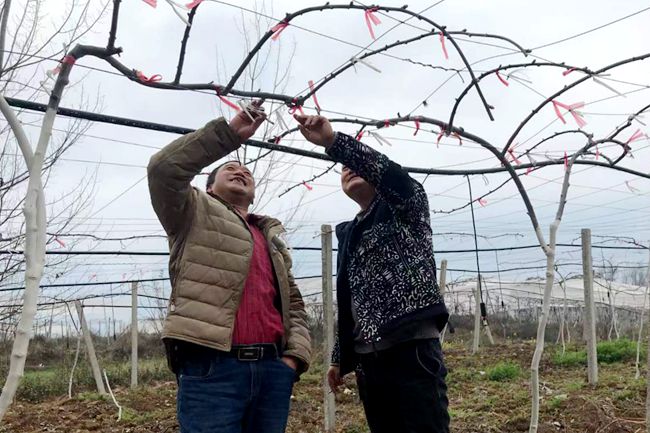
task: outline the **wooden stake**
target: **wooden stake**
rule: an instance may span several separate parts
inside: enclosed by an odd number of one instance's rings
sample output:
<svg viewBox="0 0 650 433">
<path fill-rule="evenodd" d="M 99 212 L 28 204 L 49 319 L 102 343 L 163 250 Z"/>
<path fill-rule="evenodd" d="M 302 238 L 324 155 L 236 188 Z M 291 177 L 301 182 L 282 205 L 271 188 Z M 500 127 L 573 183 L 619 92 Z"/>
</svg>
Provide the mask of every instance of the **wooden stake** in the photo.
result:
<svg viewBox="0 0 650 433">
<path fill-rule="evenodd" d="M 80 321 L 82 334 L 86 344 L 87 352 L 93 374 L 94 379 L 96 383 L 98 393 L 101 395 L 107 395 L 104 384 L 101 372 L 94 348 L 91 335 L 88 328 L 82 306 L 80 302 L 76 300 L 75 305 Z"/>
</svg>

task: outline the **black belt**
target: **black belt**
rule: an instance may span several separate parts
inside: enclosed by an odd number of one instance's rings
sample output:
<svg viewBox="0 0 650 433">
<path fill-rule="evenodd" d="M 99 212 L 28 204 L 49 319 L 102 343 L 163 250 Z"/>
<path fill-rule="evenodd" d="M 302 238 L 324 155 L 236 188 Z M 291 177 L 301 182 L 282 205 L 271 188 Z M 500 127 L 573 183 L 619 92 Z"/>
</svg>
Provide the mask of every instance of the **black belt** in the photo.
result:
<svg viewBox="0 0 650 433">
<path fill-rule="evenodd" d="M 241 345 L 233 346 L 230 352 L 221 352 L 226 356 L 236 357 L 239 361 L 257 361 L 271 359 L 276 359 L 280 357 L 280 352 L 276 344 L 256 344 L 254 345 Z"/>
</svg>

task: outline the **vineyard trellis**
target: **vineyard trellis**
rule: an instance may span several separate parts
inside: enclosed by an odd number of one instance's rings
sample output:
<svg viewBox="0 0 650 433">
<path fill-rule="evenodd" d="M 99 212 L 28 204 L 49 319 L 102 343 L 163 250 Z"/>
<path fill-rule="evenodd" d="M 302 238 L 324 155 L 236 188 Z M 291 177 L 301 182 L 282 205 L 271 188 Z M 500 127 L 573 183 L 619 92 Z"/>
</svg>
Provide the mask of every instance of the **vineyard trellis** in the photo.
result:
<svg viewBox="0 0 650 433">
<path fill-rule="evenodd" d="M 438 127 L 438 141 L 445 135 L 475 143 L 490 153 L 502 166 L 473 169 L 438 169 L 422 167 L 407 168 L 412 173 L 463 176 L 504 172 L 510 176 L 508 182 L 514 183 L 526 210 L 539 245 L 547 260 L 543 304 L 538 326 L 536 350 L 531 363 L 532 399 L 530 433 L 537 432 L 539 420 L 539 363 L 543 351 L 556 263 L 557 236 L 566 206 L 572 168 L 577 164 L 604 167 L 649 179 L 650 174 L 624 167 L 621 163 L 631 152 L 631 144 L 644 136 L 638 129 L 626 139 L 621 137 L 634 121 L 650 109 L 650 105 L 640 107 L 610 133 L 598 139 L 582 129 L 585 124 L 579 109 L 584 103 L 565 104 L 557 100 L 568 91 L 590 80 L 603 80 L 605 73 L 619 67 L 648 59 L 649 53 L 625 59 L 594 70 L 562 63 L 530 61 L 503 65 L 477 75 L 455 37 L 460 36 L 495 39 L 507 42 L 526 58 L 531 52 L 505 36 L 465 31 L 452 31 L 428 18 L 407 8 L 377 5 L 333 4 L 305 8 L 290 14 L 263 35 L 226 84 L 204 83 L 182 83 L 181 79 L 192 22 L 199 8 L 207 7 L 208 2 L 194 1 L 188 16 L 174 81 L 164 82 L 156 75 L 149 77 L 138 70 L 127 66 L 116 58 L 123 50 L 116 46 L 121 0 L 114 0 L 107 46 L 76 45 L 65 54 L 57 69 L 57 77 L 47 105 L 0 96 L 0 108 L 11 128 L 25 158 L 30 174 L 24 212 L 27 224 L 25 256 L 27 264 L 21 319 L 15 338 L 9 374 L 0 399 L 0 417 L 4 416 L 12 400 L 23 372 L 31 325 L 35 314 L 45 255 L 46 221 L 41 171 L 56 114 L 169 132 L 186 133 L 189 129 L 60 108 L 63 93 L 75 64 L 84 57 L 95 57 L 104 61 L 119 73 L 135 83 L 155 89 L 214 92 L 227 106 L 238 107 L 226 97 L 259 98 L 280 102 L 292 111 L 300 111 L 311 98 L 320 112 L 316 96 L 318 91 L 332 82 L 346 70 L 374 55 L 385 53 L 396 47 L 431 37 L 437 37 L 446 56 L 445 42 L 449 42 L 464 64 L 463 72 L 472 78 L 456 99 L 449 117 L 445 120 L 414 114 L 371 120 L 348 118 L 332 119 L 333 122 L 360 126 L 359 135 L 366 131 L 378 140 L 384 140 L 377 131 L 396 125 L 406 123 L 415 125 L 415 134 L 425 125 Z M 421 22 L 433 29 L 415 37 L 395 42 L 353 58 L 296 95 L 237 89 L 237 84 L 243 72 L 264 45 L 274 39 L 297 19 L 307 14 L 334 11 L 362 11 L 368 17 L 375 13 L 403 15 Z M 582 75 L 544 99 L 518 124 L 502 148 L 456 124 L 457 111 L 466 95 L 475 90 L 489 119 L 494 120 L 492 109 L 481 88 L 481 80 L 494 76 L 506 85 L 519 79 L 513 70 L 540 67 L 559 68 L 567 75 Z M 565 170 L 556 213 L 546 239 L 534 207 L 520 177 L 525 169 L 525 174 L 551 165 L 564 165 Z M 552 107 L 561 123 L 567 123 L 563 115 L 570 114 L 580 128 L 551 134 L 517 155 L 514 144 L 521 131 L 544 109 Z M 568 134 L 579 136 L 584 143 L 577 151 L 565 152 L 563 157 L 537 161 L 531 157 L 531 152 L 541 146 Z M 45 111 L 37 145 L 34 150 L 11 106 Z M 297 129 L 287 127 L 285 131 L 266 142 L 251 140 L 247 142 L 249 146 L 325 160 L 325 155 L 278 144 Z M 469 202 L 480 202 L 497 188 Z M 5 2 L 3 17 L 7 16 L 11 2 Z M 530 159 L 528 164 L 520 162 L 521 156 Z M 603 153 L 603 149 L 611 148 L 619 151 Z M 4 41 L 5 25 L 0 40 Z M 510 71 L 504 78 L 500 73 Z M 447 69 L 431 65 L 433 69 Z M 176 6 L 170 4 L 178 15 Z"/>
</svg>

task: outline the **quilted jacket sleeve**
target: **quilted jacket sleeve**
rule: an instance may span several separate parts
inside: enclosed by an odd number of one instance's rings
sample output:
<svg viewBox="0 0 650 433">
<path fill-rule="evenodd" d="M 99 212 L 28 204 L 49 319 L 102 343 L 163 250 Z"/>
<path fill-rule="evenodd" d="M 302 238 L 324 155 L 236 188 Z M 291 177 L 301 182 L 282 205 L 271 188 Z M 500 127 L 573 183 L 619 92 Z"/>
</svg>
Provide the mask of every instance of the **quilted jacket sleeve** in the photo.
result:
<svg viewBox="0 0 650 433">
<path fill-rule="evenodd" d="M 301 361 L 298 371 L 299 374 L 305 372 L 309 367 L 311 359 L 311 340 L 307 322 L 307 315 L 303 299 L 290 270 L 289 269 L 290 295 L 290 334 L 287 340 L 287 348 L 283 355 L 293 356 Z"/>
<path fill-rule="evenodd" d="M 178 138 L 151 157 L 147 170 L 150 195 L 153 208 L 167 234 L 171 236 L 175 235 L 183 225 L 184 221 L 191 219 L 194 208 L 195 194 L 191 186 L 191 181 L 202 169 L 241 146 L 239 138 L 230 128 L 223 117 L 209 122 L 202 128 Z"/>
<path fill-rule="evenodd" d="M 414 179 L 398 164 L 392 161 L 385 155 L 345 134 L 337 132 L 334 144 L 326 151 L 334 160 L 348 167 L 374 186 L 382 197 L 405 218 L 425 221 L 429 221 L 429 212 L 428 199 L 425 191 L 421 184 Z"/>
<path fill-rule="evenodd" d="M 303 299 L 292 272 L 292 261 L 290 253 L 286 245 L 278 249 L 283 256 L 287 272 L 287 276 L 289 288 L 289 331 L 287 336 L 286 345 L 283 355 L 288 356 L 292 356 L 300 361 L 297 373 L 300 374 L 306 371 L 309 367 L 311 360 L 311 339 L 308 324 L 308 318 Z"/>
</svg>

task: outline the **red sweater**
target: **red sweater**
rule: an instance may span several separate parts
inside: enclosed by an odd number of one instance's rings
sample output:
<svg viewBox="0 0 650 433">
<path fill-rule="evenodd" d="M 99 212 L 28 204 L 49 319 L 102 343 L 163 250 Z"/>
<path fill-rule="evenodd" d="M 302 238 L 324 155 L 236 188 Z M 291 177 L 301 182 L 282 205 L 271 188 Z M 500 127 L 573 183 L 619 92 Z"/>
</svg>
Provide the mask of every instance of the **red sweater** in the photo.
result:
<svg viewBox="0 0 650 433">
<path fill-rule="evenodd" d="M 239 308 L 236 316 L 232 341 L 234 345 L 262 344 L 267 343 L 275 344 L 281 341 L 284 331 L 281 314 L 275 306 L 275 301 L 278 296 L 277 286 L 266 239 L 261 230 L 253 224 L 253 220 L 249 218 L 249 228 L 252 234 L 254 245 L 248 275 L 245 283 Z"/>
</svg>

